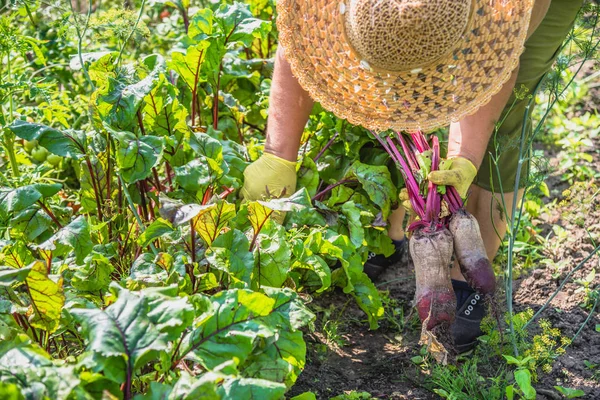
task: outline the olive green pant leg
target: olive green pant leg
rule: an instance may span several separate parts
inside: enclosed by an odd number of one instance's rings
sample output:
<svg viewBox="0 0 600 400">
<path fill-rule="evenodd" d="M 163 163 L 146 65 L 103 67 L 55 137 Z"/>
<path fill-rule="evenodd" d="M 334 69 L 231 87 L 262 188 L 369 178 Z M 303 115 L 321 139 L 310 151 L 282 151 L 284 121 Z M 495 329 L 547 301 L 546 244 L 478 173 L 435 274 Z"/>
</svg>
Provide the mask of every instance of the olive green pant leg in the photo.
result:
<svg viewBox="0 0 600 400">
<path fill-rule="evenodd" d="M 491 192 L 513 192 L 519 159 L 519 147 L 523 124 L 525 124 L 526 139 L 530 137 L 532 129 L 531 124 L 532 108 L 526 117 L 526 111 L 530 95 L 535 96 L 535 91 L 544 77 L 551 68 L 554 61 L 560 52 L 561 46 L 573 25 L 577 14 L 583 3 L 583 0 L 552 0 L 546 15 L 537 29 L 525 43 L 525 49 L 520 58 L 520 65 L 515 89 L 519 95 L 512 94 L 500 118 L 501 124 L 498 130 L 492 137 L 477 176 L 473 182 L 478 186 Z M 529 173 L 529 162 L 523 162 L 519 187 L 524 187 Z M 523 149 L 526 158 L 528 149 Z M 523 92 L 527 93 L 522 97 Z"/>
</svg>

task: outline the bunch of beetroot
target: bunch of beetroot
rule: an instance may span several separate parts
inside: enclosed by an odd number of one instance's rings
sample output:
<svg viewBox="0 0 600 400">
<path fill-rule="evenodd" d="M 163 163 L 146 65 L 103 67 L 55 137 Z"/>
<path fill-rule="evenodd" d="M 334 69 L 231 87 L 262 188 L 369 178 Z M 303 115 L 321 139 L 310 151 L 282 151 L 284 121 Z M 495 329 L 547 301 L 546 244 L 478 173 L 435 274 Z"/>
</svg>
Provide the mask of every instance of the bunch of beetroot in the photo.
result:
<svg viewBox="0 0 600 400">
<path fill-rule="evenodd" d="M 408 226 L 412 234 L 409 246 L 415 269 L 416 281 L 415 305 L 425 328 L 430 331 L 437 327 L 446 328 L 453 322 L 456 308 L 456 299 L 450 279 L 450 269 L 454 252 L 464 276 L 471 287 L 480 293 L 491 297 L 495 290 L 495 276 L 490 262 L 487 256 L 476 219 L 464 209 L 463 201 L 457 191 L 452 187 L 439 187 L 426 179 L 429 172 L 440 170 L 440 148 L 438 138 L 433 135 L 430 146 L 422 132 L 414 132 L 406 139 L 400 134 L 382 139 L 378 135 L 374 135 L 399 167 L 405 179 L 409 200 L 418 219 Z"/>
</svg>

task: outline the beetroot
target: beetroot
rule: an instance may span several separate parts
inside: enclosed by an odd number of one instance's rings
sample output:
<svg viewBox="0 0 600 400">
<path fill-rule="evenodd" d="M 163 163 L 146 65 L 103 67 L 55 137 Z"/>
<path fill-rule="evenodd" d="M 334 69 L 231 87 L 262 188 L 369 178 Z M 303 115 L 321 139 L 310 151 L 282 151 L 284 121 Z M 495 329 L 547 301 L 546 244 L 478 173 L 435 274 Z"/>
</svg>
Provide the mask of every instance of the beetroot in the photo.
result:
<svg viewBox="0 0 600 400">
<path fill-rule="evenodd" d="M 425 227 L 415 231 L 409 242 L 410 253 L 415 267 L 416 285 L 415 303 L 420 318 L 429 330 L 445 324 L 449 326 L 454 319 L 456 304 L 456 299 L 450 280 L 450 267 L 453 249 L 453 241 L 451 233 L 445 228 L 430 232 Z"/>
<path fill-rule="evenodd" d="M 449 229 L 454 239 L 454 251 L 463 275 L 470 286 L 478 292 L 484 295 L 491 295 L 495 292 L 496 286 L 496 278 L 491 264 L 487 256 L 477 220 L 463 208 L 453 213 L 449 223 Z"/>
</svg>

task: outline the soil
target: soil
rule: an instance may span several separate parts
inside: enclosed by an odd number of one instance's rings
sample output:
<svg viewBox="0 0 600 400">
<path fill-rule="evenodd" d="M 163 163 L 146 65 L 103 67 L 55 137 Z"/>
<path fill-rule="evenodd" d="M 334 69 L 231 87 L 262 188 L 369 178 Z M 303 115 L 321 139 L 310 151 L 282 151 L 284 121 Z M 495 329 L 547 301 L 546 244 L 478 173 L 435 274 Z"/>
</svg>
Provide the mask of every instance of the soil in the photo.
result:
<svg viewBox="0 0 600 400">
<path fill-rule="evenodd" d="M 308 391 L 315 393 L 319 399 L 326 399 L 353 391 L 370 393 L 376 399 L 436 399 L 440 397 L 427 389 L 427 373 L 410 359 L 420 355 L 418 318 L 411 314 L 411 303 L 414 293 L 414 275 L 406 253 L 401 262 L 388 270 L 378 281 L 378 289 L 389 291 L 390 304 L 386 304 L 386 314 L 404 312 L 404 318 L 397 316 L 383 319 L 378 330 L 370 331 L 364 315 L 349 296 L 339 292 L 329 293 L 316 299 L 312 307 L 318 315 L 314 332 L 305 334 L 308 347 L 306 368 L 291 391 L 290 397 Z M 581 265 L 579 264 L 596 248 L 591 237 L 600 237 L 600 197 L 593 182 L 582 182 L 580 188 L 568 197 L 562 192 L 570 186 L 561 179 L 556 150 L 546 149 L 552 172 L 546 181 L 552 194 L 546 203 L 557 202 L 549 213 L 541 215 L 532 222 L 541 228 L 543 238 L 547 238 L 544 256 L 550 263 L 534 266 L 513 282 L 515 312 L 530 308 L 536 311 L 547 301 L 570 272 L 579 267 L 540 316 L 548 320 L 567 337 L 574 337 L 589 316 L 591 307 L 582 308 L 586 295 L 580 284 L 575 281 L 585 279 L 594 269 L 599 273 L 589 287 L 596 287 L 600 282 L 600 258 L 597 254 Z M 563 356 L 556 359 L 550 373 L 539 372 L 539 380 L 534 385 L 540 399 L 559 399 L 563 398 L 553 387 L 557 385 L 584 390 L 586 399 L 600 399 L 600 366 L 591 371 L 584 363 L 600 364 L 600 333 L 595 330 L 600 324 L 600 319 L 596 311 Z M 592 165 L 596 170 L 600 169 L 600 136 L 588 151 L 594 158 Z M 554 224 L 566 229 L 567 235 L 561 239 L 551 231 Z M 401 324 L 406 321 L 405 326 L 397 326 L 393 321 Z M 535 334 L 537 328 L 533 327 L 530 333 Z"/>
</svg>

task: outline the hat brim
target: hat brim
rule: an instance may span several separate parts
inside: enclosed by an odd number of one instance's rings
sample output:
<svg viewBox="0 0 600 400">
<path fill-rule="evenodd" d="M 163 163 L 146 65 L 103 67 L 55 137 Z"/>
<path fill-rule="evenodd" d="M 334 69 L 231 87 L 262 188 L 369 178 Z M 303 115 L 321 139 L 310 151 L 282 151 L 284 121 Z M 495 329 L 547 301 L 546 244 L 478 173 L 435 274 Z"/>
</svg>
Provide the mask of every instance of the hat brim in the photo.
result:
<svg viewBox="0 0 600 400">
<path fill-rule="evenodd" d="M 294 75 L 305 90 L 326 109 L 354 124 L 375 130 L 431 131 L 473 113 L 501 89 L 517 65 L 523 50 L 534 0 L 516 1 L 475 0 L 469 27 L 453 51 L 428 66 L 410 71 L 394 72 L 379 72 L 372 69 L 358 58 L 346 40 L 340 10 L 341 1 L 319 0 L 277 0 L 279 39 Z"/>
</svg>

